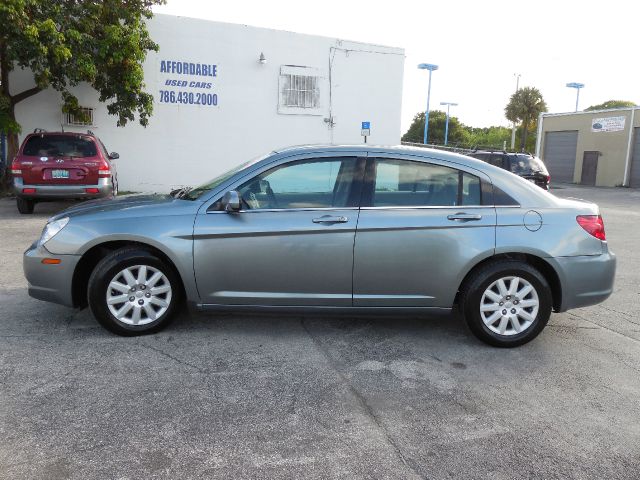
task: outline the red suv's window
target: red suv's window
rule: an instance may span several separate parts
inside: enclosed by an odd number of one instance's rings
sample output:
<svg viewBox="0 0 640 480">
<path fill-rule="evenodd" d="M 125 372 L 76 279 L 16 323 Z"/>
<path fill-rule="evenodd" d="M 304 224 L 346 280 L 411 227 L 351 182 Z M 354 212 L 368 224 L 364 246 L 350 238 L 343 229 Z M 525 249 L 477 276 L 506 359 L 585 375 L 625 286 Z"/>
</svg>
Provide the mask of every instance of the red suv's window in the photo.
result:
<svg viewBox="0 0 640 480">
<path fill-rule="evenodd" d="M 38 135 L 31 137 L 27 140 L 23 149 L 23 155 L 32 156 L 88 157 L 93 157 L 97 155 L 96 143 L 92 140 L 78 136 L 62 135 Z"/>
</svg>

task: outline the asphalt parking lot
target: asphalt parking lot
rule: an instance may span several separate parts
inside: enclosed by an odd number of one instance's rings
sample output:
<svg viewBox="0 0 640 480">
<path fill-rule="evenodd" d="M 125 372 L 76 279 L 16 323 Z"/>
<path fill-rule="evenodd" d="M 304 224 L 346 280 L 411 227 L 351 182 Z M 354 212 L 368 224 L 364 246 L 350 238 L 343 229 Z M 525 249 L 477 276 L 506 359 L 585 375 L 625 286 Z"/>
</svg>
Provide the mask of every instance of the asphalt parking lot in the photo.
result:
<svg viewBox="0 0 640 480">
<path fill-rule="evenodd" d="M 603 305 L 553 315 L 548 328 L 532 343 L 512 350 L 493 349 L 475 340 L 456 316 L 395 319 L 219 316 L 211 317 L 185 313 L 168 329 L 151 337 L 119 338 L 100 328 L 87 311 L 76 311 L 28 298 L 20 254 L 39 234 L 48 216 L 66 205 L 38 204 L 34 216 L 19 216 L 12 200 L 0 201 L 0 479 L 269 478 L 404 478 L 455 479 L 570 478 L 591 479 L 638 478 L 640 455 L 640 190 L 564 187 L 555 194 L 593 200 L 601 205 L 611 249 L 619 256 L 615 292 Z"/>
</svg>

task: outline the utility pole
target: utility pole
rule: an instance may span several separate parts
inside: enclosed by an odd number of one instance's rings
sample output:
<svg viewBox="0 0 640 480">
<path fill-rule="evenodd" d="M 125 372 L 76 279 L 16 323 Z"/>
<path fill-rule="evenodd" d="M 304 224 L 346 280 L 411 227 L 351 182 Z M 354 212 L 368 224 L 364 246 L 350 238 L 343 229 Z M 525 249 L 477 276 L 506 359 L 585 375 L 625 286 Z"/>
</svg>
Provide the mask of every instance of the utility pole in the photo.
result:
<svg viewBox="0 0 640 480">
<path fill-rule="evenodd" d="M 513 150 L 515 147 L 516 126 L 516 125 L 514 121 L 512 125 L 511 142 L 511 149 Z M 519 89 L 519 80 L 521 75 L 518 73 L 519 74 L 514 74 L 516 77 L 516 88 L 515 92 L 517 93 Z"/>
</svg>

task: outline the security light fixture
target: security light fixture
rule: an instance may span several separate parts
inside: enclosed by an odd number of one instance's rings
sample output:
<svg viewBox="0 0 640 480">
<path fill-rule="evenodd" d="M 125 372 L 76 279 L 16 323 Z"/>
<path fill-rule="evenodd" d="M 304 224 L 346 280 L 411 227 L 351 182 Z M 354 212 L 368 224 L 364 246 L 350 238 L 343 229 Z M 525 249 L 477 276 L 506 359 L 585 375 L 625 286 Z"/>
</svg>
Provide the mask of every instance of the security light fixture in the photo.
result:
<svg viewBox="0 0 640 480">
<path fill-rule="evenodd" d="M 575 111 L 578 112 L 579 94 L 581 88 L 584 88 L 585 85 L 581 83 L 572 82 L 566 84 L 566 87 L 573 88 L 575 88 L 577 93 L 576 94 L 576 100 Z"/>
<path fill-rule="evenodd" d="M 432 72 L 438 69 L 438 66 L 434 64 L 422 63 L 418 65 L 418 69 L 424 70 L 428 70 L 429 72 L 428 92 L 427 99 L 427 105 L 425 115 L 425 124 L 424 131 L 423 142 L 426 146 L 428 139 L 428 134 L 429 112 L 430 93 L 431 87 L 431 78 Z"/>
</svg>

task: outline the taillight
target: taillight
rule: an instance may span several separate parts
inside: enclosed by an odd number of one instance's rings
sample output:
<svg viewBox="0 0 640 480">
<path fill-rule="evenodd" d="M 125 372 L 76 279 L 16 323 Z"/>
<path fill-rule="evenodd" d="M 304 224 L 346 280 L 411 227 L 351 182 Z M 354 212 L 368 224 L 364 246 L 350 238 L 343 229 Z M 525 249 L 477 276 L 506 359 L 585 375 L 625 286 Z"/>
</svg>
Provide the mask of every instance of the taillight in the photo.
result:
<svg viewBox="0 0 640 480">
<path fill-rule="evenodd" d="M 101 161 L 99 166 L 98 175 L 100 177 L 111 177 L 111 173 L 110 166 L 106 161 Z"/>
<path fill-rule="evenodd" d="M 11 175 L 16 176 L 22 176 L 22 171 L 20 163 L 15 159 L 12 161 L 11 168 Z"/>
<path fill-rule="evenodd" d="M 546 177 L 546 182 L 549 183 L 550 183 L 551 177 L 552 176 L 548 175 Z"/>
<path fill-rule="evenodd" d="M 606 238 L 604 224 L 601 215 L 580 215 L 576 217 L 576 219 L 578 224 L 586 231 L 591 235 L 605 242 Z"/>
</svg>

